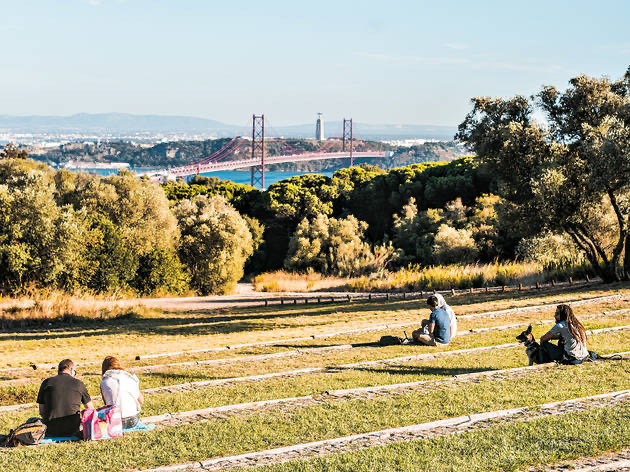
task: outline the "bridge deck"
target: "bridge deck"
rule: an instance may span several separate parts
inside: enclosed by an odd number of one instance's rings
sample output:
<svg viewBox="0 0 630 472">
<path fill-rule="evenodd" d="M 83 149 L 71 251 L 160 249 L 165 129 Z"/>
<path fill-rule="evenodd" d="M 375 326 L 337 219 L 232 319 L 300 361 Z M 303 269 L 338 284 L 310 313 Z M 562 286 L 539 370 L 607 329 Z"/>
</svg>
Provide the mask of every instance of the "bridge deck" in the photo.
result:
<svg viewBox="0 0 630 472">
<path fill-rule="evenodd" d="M 260 165 L 260 159 L 247 159 L 242 160 L 184 166 L 169 169 L 170 174 L 178 177 L 185 176 L 197 173 L 204 173 L 222 171 L 256 166 Z M 265 158 L 266 165 L 290 162 L 309 161 L 314 160 L 351 158 L 349 152 L 333 152 L 331 153 L 307 153 L 295 155 L 270 156 Z M 353 152 L 353 158 L 363 158 L 367 157 L 380 158 L 384 158 L 391 154 L 390 152 L 378 151 L 368 151 L 356 152 Z"/>
</svg>

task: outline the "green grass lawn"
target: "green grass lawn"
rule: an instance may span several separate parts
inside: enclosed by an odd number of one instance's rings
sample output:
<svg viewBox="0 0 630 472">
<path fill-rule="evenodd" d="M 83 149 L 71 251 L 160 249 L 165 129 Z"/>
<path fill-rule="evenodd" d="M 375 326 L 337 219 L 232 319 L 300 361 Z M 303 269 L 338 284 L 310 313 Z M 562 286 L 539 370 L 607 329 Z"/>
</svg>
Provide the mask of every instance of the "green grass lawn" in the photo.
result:
<svg viewBox="0 0 630 472">
<path fill-rule="evenodd" d="M 3 452 L 0 456 L 0 470 L 24 470 L 28 466 L 46 470 L 54 464 L 57 471 L 76 470 L 118 470 L 134 467 L 138 468 L 234 454 L 330 438 L 499 409 L 528 406 L 630 388 L 630 378 L 623 363 L 608 363 L 566 367 L 535 373 L 523 378 L 496 381 L 484 380 L 477 383 L 457 386 L 418 395 L 413 392 L 364 400 L 337 401 L 286 410 L 275 410 L 240 415 L 218 420 L 131 434 L 121 440 L 57 445 Z M 88 460 L 98 456 L 98 463 Z"/>
<path fill-rule="evenodd" d="M 613 361 L 572 367 L 565 366 L 530 372 L 520 379 L 480 379 L 470 383 L 437 387 L 429 392 L 403 392 L 366 399 L 335 399 L 312 405 L 245 411 L 230 417 L 127 435 L 119 440 L 0 450 L 0 470 L 110 471 L 150 467 L 252 451 L 486 411 L 532 405 L 630 388 L 629 361 Z M 28 362 L 55 362 L 66 356 L 92 361 L 106 354 L 117 354 L 127 366 L 150 365 L 195 359 L 213 359 L 303 349 L 300 355 L 263 361 L 245 360 L 230 364 L 165 368 L 139 374 L 142 389 L 188 382 L 385 359 L 409 355 L 511 343 L 522 328 L 479 333 L 455 338 L 448 347 L 394 346 L 380 348 L 366 346 L 344 351 L 312 351 L 311 347 L 375 341 L 386 332 L 371 332 L 279 345 L 134 361 L 129 361 L 135 354 L 183 350 L 308 335 L 388 323 L 415 322 L 429 314 L 422 301 L 394 301 L 387 302 L 225 309 L 207 313 L 168 313 L 148 310 L 139 316 L 114 322 L 90 320 L 60 329 L 1 332 L 0 350 L 7 365 L 24 365 Z M 630 407 L 627 402 L 620 406 L 532 421 L 527 424 L 507 425 L 464 435 L 398 444 L 283 465 L 270 466 L 270 470 L 450 470 L 444 461 L 453 460 L 453 470 L 512 470 L 530 465 L 614 449 L 630 443 L 627 421 Z M 528 363 L 522 347 L 371 366 L 292 377 L 217 386 L 184 393 L 147 394 L 142 416 L 254 401 L 322 393 L 327 390 L 437 379 L 457 374 L 524 366 Z M 630 293 L 629 283 L 569 290 L 453 297 L 453 304 L 458 315 L 608 295 L 622 291 Z M 33 371 L 26 385 L 0 386 L 0 404 L 33 402 L 41 379 L 51 372 Z M 460 322 L 460 330 L 550 319 L 554 307 L 544 311 Z M 596 334 L 589 339 L 589 348 L 604 353 L 630 350 L 630 331 Z M 622 314 L 583 321 L 588 330 L 630 324 L 630 314 Z M 614 301 L 576 307 L 577 316 L 630 307 L 630 302 Z M 96 366 L 79 366 L 79 373 L 93 395 L 99 394 L 100 369 Z M 0 414 L 0 433 L 37 413 L 33 409 Z M 582 425 L 586 436 L 565 446 L 554 446 L 553 437 L 575 437 L 576 425 Z M 487 458 L 493 439 L 504 448 Z M 438 443 L 457 453 L 432 453 Z M 540 337 L 551 325 L 535 325 L 535 334 Z M 408 458 L 420 454 L 421 461 Z"/>
<path fill-rule="evenodd" d="M 448 347 L 434 347 L 411 345 L 380 347 L 368 347 L 356 348 L 349 351 L 330 351 L 324 354 L 309 355 L 308 351 L 300 356 L 231 364 L 206 366 L 192 366 L 173 368 L 166 368 L 159 371 L 138 374 L 143 389 L 194 381 L 262 374 L 272 372 L 279 372 L 310 367 L 334 366 L 342 364 L 392 358 L 402 356 L 488 346 L 515 342 L 515 336 L 522 330 L 518 328 L 504 331 L 484 332 L 468 336 L 456 337 Z M 41 380 L 33 377 L 29 383 L 0 387 L 0 405 L 7 405 L 19 403 L 28 403 L 34 401 Z M 630 350 L 630 332 L 604 333 L 592 336 L 589 345 L 593 349 L 611 352 Z M 584 322 L 587 329 L 593 329 L 630 324 L 626 318 L 616 319 L 598 319 Z M 99 395 L 100 373 L 96 371 L 89 375 L 79 369 L 80 377 L 86 384 L 91 395 Z M 447 365 L 458 362 L 457 357 L 436 360 L 436 364 Z M 534 333 L 538 336 L 548 330 L 550 325 L 536 326 Z M 504 353 L 486 353 L 489 358 L 501 358 Z M 526 357 L 523 349 L 518 349 L 521 353 L 521 365 L 526 365 Z"/>
<path fill-rule="evenodd" d="M 595 456 L 607 451 L 622 449 L 630 444 L 630 404 L 623 407 L 606 408 L 500 426 L 478 431 L 423 440 L 404 442 L 370 448 L 308 460 L 287 462 L 283 464 L 257 467 L 256 472 L 353 472 L 364 470 L 383 472 L 426 472 L 431 471 L 470 472 L 509 471 L 524 470 L 534 466 L 548 465 L 587 456 Z M 239 472 L 251 471 L 252 468 L 235 470 Z"/>
</svg>

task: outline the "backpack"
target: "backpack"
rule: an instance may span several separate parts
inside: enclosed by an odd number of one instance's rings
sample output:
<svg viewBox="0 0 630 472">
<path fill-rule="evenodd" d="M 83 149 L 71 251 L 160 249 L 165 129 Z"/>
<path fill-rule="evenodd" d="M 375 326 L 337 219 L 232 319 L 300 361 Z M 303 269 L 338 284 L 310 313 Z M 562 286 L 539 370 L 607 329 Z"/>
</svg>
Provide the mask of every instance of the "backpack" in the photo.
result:
<svg viewBox="0 0 630 472">
<path fill-rule="evenodd" d="M 405 337 L 401 338 L 396 336 L 386 335 L 381 337 L 378 342 L 379 346 L 401 345 L 407 343 L 411 342 L 407 335 L 405 331 Z"/>
<path fill-rule="evenodd" d="M 23 445 L 37 445 L 45 435 L 47 427 L 40 418 L 29 418 L 25 423 L 10 431 L 9 435 L 4 438 L 3 445 L 6 447 L 13 447 Z"/>
</svg>

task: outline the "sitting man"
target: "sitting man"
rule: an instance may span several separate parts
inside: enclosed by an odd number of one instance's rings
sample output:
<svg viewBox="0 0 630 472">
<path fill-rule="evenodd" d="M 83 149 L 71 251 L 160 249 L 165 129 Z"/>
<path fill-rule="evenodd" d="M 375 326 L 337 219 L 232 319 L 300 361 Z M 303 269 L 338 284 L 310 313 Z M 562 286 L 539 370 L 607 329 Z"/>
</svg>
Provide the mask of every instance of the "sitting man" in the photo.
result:
<svg viewBox="0 0 630 472">
<path fill-rule="evenodd" d="M 79 436 L 81 424 L 80 410 L 82 404 L 89 408 L 95 408 L 84 383 L 76 377 L 76 372 L 74 364 L 70 359 L 65 359 L 59 363 L 57 376 L 48 378 L 43 381 L 40 387 L 37 399 L 40 414 L 47 427 L 46 435 L 50 437 Z"/>
<path fill-rule="evenodd" d="M 442 308 L 438 308 L 439 303 L 438 298 L 432 295 L 427 300 L 427 304 L 432 311 L 428 320 L 423 320 L 421 329 L 413 331 L 412 336 L 415 341 L 422 344 L 432 346 L 445 345 L 449 343 L 451 338 L 450 331 L 450 320 L 449 315 L 446 310 Z"/>
</svg>

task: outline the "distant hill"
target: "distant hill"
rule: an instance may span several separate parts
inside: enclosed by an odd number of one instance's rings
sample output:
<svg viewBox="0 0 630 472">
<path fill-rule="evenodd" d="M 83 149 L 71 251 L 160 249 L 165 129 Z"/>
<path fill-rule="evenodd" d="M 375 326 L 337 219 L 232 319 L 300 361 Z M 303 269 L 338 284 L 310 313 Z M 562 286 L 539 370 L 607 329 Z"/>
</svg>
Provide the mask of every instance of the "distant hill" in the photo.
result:
<svg viewBox="0 0 630 472">
<path fill-rule="evenodd" d="M 239 127 L 204 118 L 181 116 L 151 115 L 138 115 L 122 113 L 113 113 L 95 114 L 81 113 L 68 116 L 22 116 L 0 115 L 0 130 L 19 132 L 70 132 L 102 134 L 118 134 L 138 132 L 167 132 L 200 133 L 208 132 L 226 136 L 232 136 L 239 132 Z"/>
<path fill-rule="evenodd" d="M 392 124 L 369 124 L 358 122 L 353 123 L 355 137 L 359 139 L 376 140 L 428 139 L 444 141 L 452 141 L 458 127 L 452 126 L 424 125 Z M 275 130 L 284 137 L 314 137 L 315 129 L 315 123 L 306 125 L 296 125 L 280 127 L 276 127 Z M 325 122 L 325 133 L 326 137 L 340 137 L 342 132 L 342 121 L 332 121 L 330 122 Z"/>
<path fill-rule="evenodd" d="M 221 148 L 231 140 L 228 138 L 200 141 L 177 141 L 147 145 L 143 145 L 120 141 L 102 141 L 98 143 L 70 143 L 55 147 L 26 147 L 31 157 L 51 164 L 64 163 L 69 161 L 106 163 L 113 162 L 127 162 L 133 167 L 174 167 L 191 163 L 208 156 Z M 455 142 L 429 142 L 408 147 L 392 145 L 375 141 L 357 141 L 355 143 L 355 150 L 360 151 L 375 150 L 392 151 L 393 155 L 387 158 L 366 158 L 357 160 L 357 164 L 366 163 L 378 165 L 386 168 L 407 165 L 420 162 L 448 161 L 465 154 L 463 147 Z M 312 171 L 335 170 L 348 164 L 340 160 L 319 160 L 294 163 L 277 164 L 268 166 L 270 170 L 299 171 Z M 269 140 L 266 145 L 267 156 L 284 154 L 287 141 L 292 149 L 307 152 L 315 149 L 317 143 L 311 139 L 294 138 L 286 140 Z M 246 159 L 250 154 L 249 146 L 240 146 L 233 154 L 226 156 L 225 160 Z M 330 151 L 341 151 L 341 140 L 330 140 L 328 146 Z"/>
<path fill-rule="evenodd" d="M 179 133 L 198 134 L 207 137 L 228 137 L 244 133 L 250 135 L 242 127 L 204 118 L 184 116 L 154 115 L 139 115 L 123 113 L 104 113 L 98 114 L 81 113 L 67 116 L 41 116 L 37 115 L 27 116 L 0 115 L 0 132 L 29 133 L 83 133 L 106 137 L 108 135 L 127 135 L 133 133 Z M 355 122 L 354 127 L 355 136 L 359 139 L 378 140 L 401 139 L 421 139 L 452 140 L 457 127 L 426 125 L 391 124 L 370 124 Z M 315 131 L 315 121 L 312 123 L 277 127 L 267 133 L 294 138 L 313 138 Z M 340 121 L 325 122 L 326 136 L 340 136 L 342 125 Z"/>
</svg>

